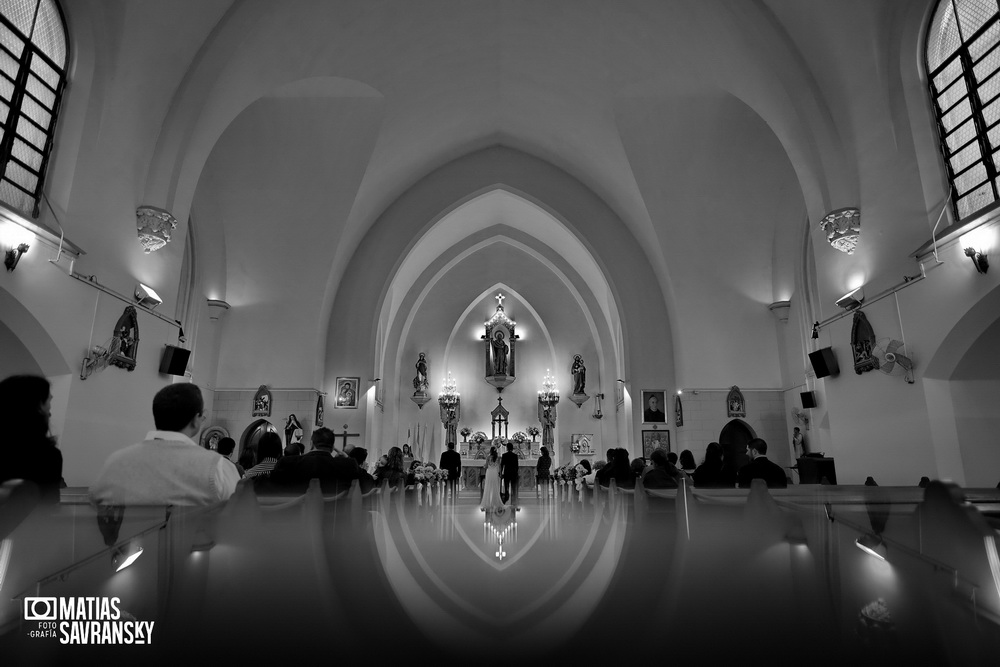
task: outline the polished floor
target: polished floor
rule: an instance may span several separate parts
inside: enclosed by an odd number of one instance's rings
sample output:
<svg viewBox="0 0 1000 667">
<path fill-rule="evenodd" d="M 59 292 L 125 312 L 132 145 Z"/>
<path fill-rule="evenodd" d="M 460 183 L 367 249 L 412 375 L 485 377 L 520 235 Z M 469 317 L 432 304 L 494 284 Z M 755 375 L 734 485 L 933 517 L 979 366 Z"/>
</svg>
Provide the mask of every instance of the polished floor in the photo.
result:
<svg viewBox="0 0 1000 667">
<path fill-rule="evenodd" d="M 348 657 L 380 664 L 400 661 L 484 664 L 562 664 L 567 660 L 603 663 L 658 659 L 696 664 L 896 664 L 989 664 L 1000 644 L 1000 599 L 981 534 L 987 513 L 942 499 L 936 510 L 919 489 L 870 491 L 859 487 L 820 491 L 804 488 L 771 495 L 765 490 L 669 494 L 664 498 L 558 489 L 554 497 L 521 496 L 519 511 L 485 514 L 473 489 L 453 497 L 438 490 L 329 499 L 311 493 L 297 499 L 260 499 L 246 493 L 217 508 L 165 512 L 163 508 L 129 508 L 121 515 L 101 516 L 87 504 L 36 510 L 8 535 L 10 558 L 2 591 L 7 600 L 0 651 L 40 665 L 121 657 L 151 664 L 212 660 L 327 662 Z M 22 595 L 118 597 L 130 617 L 155 622 L 151 645 L 114 647 L 64 646 L 57 639 L 30 637 L 20 609 Z M 124 571 L 112 571 L 107 544 L 121 546 L 141 542 L 144 554 Z M 888 548 L 888 560 L 871 557 L 854 544 L 875 525 Z M 999 498 L 984 497 L 982 507 L 992 508 Z"/>
</svg>

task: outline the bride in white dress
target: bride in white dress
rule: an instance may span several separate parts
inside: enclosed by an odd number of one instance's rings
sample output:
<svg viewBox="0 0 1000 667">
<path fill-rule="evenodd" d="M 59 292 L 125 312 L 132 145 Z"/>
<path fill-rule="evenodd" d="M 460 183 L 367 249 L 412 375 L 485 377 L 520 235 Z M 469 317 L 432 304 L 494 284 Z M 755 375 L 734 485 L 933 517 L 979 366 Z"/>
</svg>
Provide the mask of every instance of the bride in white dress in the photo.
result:
<svg viewBox="0 0 1000 667">
<path fill-rule="evenodd" d="M 499 457 L 495 446 L 491 448 L 486 461 L 486 469 L 481 506 L 481 510 L 488 512 L 502 512 L 506 507 L 501 498 L 501 488 L 499 472 Z"/>
</svg>

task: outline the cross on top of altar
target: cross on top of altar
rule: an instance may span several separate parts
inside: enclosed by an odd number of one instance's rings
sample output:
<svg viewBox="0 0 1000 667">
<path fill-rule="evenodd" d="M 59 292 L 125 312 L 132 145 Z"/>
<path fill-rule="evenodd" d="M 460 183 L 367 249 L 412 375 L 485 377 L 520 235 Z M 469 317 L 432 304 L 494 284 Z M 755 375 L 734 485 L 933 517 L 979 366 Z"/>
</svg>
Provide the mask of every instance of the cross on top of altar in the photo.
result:
<svg viewBox="0 0 1000 667">
<path fill-rule="evenodd" d="M 498 406 L 491 411 L 492 438 L 502 437 L 506 439 L 508 436 L 509 416 L 509 412 L 502 404 L 502 397 L 498 396 Z M 500 432 L 502 428 L 502 435 Z"/>
<path fill-rule="evenodd" d="M 489 328 L 501 322 L 512 329 L 517 323 L 510 319 L 506 314 L 503 307 L 502 302 L 507 297 L 501 293 L 499 293 L 494 297 L 498 303 L 496 310 L 492 317 L 485 323 L 488 329 Z"/>
</svg>

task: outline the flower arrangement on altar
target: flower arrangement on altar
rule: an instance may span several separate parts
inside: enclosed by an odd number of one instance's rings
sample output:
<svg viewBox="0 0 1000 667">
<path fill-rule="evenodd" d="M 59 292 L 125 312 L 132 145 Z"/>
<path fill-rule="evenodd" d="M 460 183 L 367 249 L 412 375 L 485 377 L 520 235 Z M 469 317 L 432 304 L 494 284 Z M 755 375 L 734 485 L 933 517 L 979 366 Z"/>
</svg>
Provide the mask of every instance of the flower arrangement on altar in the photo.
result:
<svg viewBox="0 0 1000 667">
<path fill-rule="evenodd" d="M 573 442 L 571 445 L 571 451 L 574 453 L 579 453 L 580 449 L 580 444 L 577 442 Z"/>
<path fill-rule="evenodd" d="M 477 445 L 481 445 L 487 441 L 487 437 L 485 433 L 481 431 L 478 431 L 473 434 L 470 441 Z"/>
<path fill-rule="evenodd" d="M 472 429 L 467 426 L 461 429 L 459 433 L 462 435 L 463 439 L 468 439 L 468 436 L 472 434 Z"/>
<path fill-rule="evenodd" d="M 512 441 L 519 446 L 526 442 L 527 442 L 527 435 L 523 432 L 519 431 L 515 432 L 511 438 Z"/>
<path fill-rule="evenodd" d="M 540 434 L 540 430 L 536 426 L 532 425 L 527 428 L 527 434 L 530 435 L 533 440 Z"/>
</svg>

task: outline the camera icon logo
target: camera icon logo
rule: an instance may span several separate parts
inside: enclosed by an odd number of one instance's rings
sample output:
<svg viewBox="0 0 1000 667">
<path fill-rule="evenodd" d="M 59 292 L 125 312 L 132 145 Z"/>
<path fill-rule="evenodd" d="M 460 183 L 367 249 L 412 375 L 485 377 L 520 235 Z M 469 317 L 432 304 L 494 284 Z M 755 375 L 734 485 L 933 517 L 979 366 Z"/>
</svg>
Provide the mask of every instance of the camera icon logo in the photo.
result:
<svg viewBox="0 0 1000 667">
<path fill-rule="evenodd" d="M 53 621 L 57 620 L 57 598 L 53 597 L 24 597 L 24 621 Z"/>
</svg>

